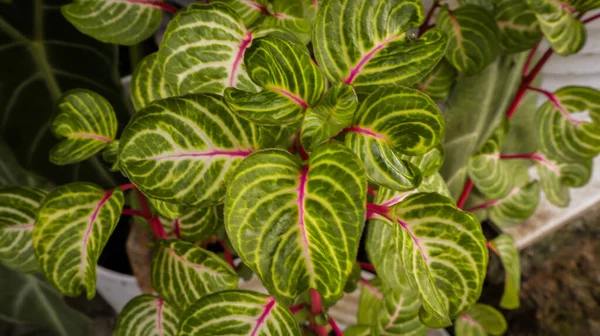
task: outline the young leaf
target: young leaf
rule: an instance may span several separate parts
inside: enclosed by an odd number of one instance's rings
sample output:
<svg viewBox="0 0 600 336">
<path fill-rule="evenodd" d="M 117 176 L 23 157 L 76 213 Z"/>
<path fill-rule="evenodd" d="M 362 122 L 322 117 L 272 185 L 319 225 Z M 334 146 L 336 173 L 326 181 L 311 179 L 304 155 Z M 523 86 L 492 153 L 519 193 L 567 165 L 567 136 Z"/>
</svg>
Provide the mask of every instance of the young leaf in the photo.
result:
<svg viewBox="0 0 600 336">
<path fill-rule="evenodd" d="M 480 72 L 496 59 L 499 52 L 499 36 L 498 27 L 493 18 L 487 10 L 475 5 L 465 5 L 454 11 L 449 10 L 445 5 L 440 11 L 437 21 L 437 27 L 448 34 L 449 38 L 448 47 L 446 51 L 446 58 L 455 68 L 469 76 Z"/>
<path fill-rule="evenodd" d="M 448 97 L 457 77 L 457 71 L 446 59 L 442 59 L 435 67 L 432 72 L 422 79 L 416 87 L 428 95 L 431 99 L 437 103 L 444 102 Z"/>
<path fill-rule="evenodd" d="M 444 34 L 436 29 L 430 29 L 417 40 L 408 30 L 420 26 L 423 21 L 424 12 L 421 0 L 398 1 L 394 0 L 369 1 L 359 0 L 325 0 L 320 3 L 313 30 L 313 43 L 316 60 L 330 81 L 336 83 L 342 82 L 353 85 L 358 93 L 369 93 L 383 85 L 412 85 L 426 75 L 442 57 L 447 45 L 447 40 Z"/>
<path fill-rule="evenodd" d="M 242 290 L 232 290 L 217 293 L 204 297 L 195 303 L 186 310 L 182 317 L 178 336 L 204 335 L 209 336 L 223 335 L 238 336 L 301 336 L 298 325 L 288 308 L 280 304 L 272 297 L 259 293 Z"/>
<path fill-rule="evenodd" d="M 320 70 L 313 62 L 307 48 L 292 37 L 286 39 L 276 35 L 269 35 L 255 40 L 246 52 L 245 62 L 249 75 L 253 82 L 262 87 L 262 91 L 257 93 L 231 88 L 225 89 L 224 98 L 235 113 L 263 125 L 282 125 L 291 124 L 301 121 L 307 108 L 317 103 L 324 90 L 324 78 Z"/>
<path fill-rule="evenodd" d="M 256 87 L 249 79 L 244 66 L 244 53 L 251 44 L 254 37 L 246 28 L 237 14 L 229 6 L 219 3 L 213 3 L 206 5 L 197 3 L 177 15 L 169 24 L 158 52 L 158 62 L 166 79 L 167 84 L 175 95 L 200 92 L 222 94 L 226 87 L 234 87 L 250 91 L 256 91 Z"/>
<path fill-rule="evenodd" d="M 553 50 L 559 54 L 565 56 L 576 53 L 582 48 L 585 43 L 586 37 L 586 32 L 584 24 L 573 16 L 568 5 L 558 1 L 550 0 L 526 0 L 534 11 L 539 23 L 541 30 L 548 41 Z"/>
<path fill-rule="evenodd" d="M 520 301 L 519 297 L 521 285 L 521 272 L 519 251 L 515 245 L 514 239 L 509 234 L 502 234 L 490 241 L 490 245 L 494 252 L 499 256 L 506 273 L 504 292 L 501 299 L 500 304 L 501 307 L 507 309 L 517 309 L 520 305 Z"/>
<path fill-rule="evenodd" d="M 24 272 L 33 272 L 38 270 L 38 266 L 36 261 L 33 247 L 32 236 L 36 215 L 41 202 L 47 192 L 41 189 L 35 189 L 27 187 L 10 187 L 0 189 L 0 262 L 14 269 Z"/>
<path fill-rule="evenodd" d="M 241 160 L 252 152 L 270 144 L 271 140 L 263 129 L 233 114 L 219 96 L 206 94 L 193 94 L 180 97 L 173 97 L 154 102 L 135 114 L 123 132 L 120 142 L 120 162 L 122 171 L 143 192 L 150 197 L 171 202 L 205 206 L 221 203 L 225 195 L 225 189 L 231 175 Z"/>
<path fill-rule="evenodd" d="M 79 30 L 83 33 L 91 36 L 103 42 L 126 45 L 134 45 L 150 37 L 158 27 L 161 21 L 163 4 L 162 1 L 121 1 L 99 0 L 77 0 L 61 7 L 61 11 L 65 18 Z"/>
<path fill-rule="evenodd" d="M 301 132 L 301 142 L 306 151 L 310 151 L 314 150 L 320 145 L 339 133 L 346 127 L 351 126 L 358 102 L 357 97 L 352 87 L 343 84 L 339 84 L 329 89 L 315 106 L 306 110 L 306 115 L 303 120 Z"/>
<path fill-rule="evenodd" d="M 530 217 L 535 211 L 539 202 L 540 194 L 540 187 L 538 181 L 533 181 L 526 184 L 514 188 L 504 197 L 498 200 L 493 200 L 494 204 L 489 207 L 489 218 L 498 226 L 502 228 L 506 228 L 515 226 L 521 224 Z"/>
<path fill-rule="evenodd" d="M 560 89 L 553 94 L 552 100 L 545 102 L 537 111 L 534 118 L 538 148 L 549 158 L 567 162 L 578 161 L 592 158 L 600 152 L 600 91 L 588 87 L 569 86 Z M 591 121 L 579 121 L 573 118 L 572 114 L 588 111 Z"/>
<path fill-rule="evenodd" d="M 311 15 L 314 19 L 315 7 L 312 0 L 298 0 L 294 1 L 276 1 L 272 2 L 273 15 L 265 16 L 259 25 L 260 29 L 272 29 L 287 30 L 295 34 L 300 41 L 305 44 L 309 43 L 311 39 L 312 23 L 310 19 Z"/>
<path fill-rule="evenodd" d="M 433 193 L 411 194 L 392 208 L 392 218 L 398 222 L 397 231 L 397 248 L 403 262 L 410 287 L 418 292 L 422 305 L 419 315 L 422 322 L 429 327 L 442 327 L 451 325 L 451 320 L 475 303 L 480 295 L 485 275 L 488 258 L 485 238 L 482 233 L 480 225 L 473 215 L 458 209 L 450 198 Z M 450 282 L 449 279 L 458 279 Z"/>
<path fill-rule="evenodd" d="M 203 241 L 208 239 L 216 233 L 218 229 L 223 227 L 223 205 L 195 208 L 183 207 L 183 213 L 176 217 L 169 219 L 161 218 L 161 221 L 168 235 L 173 232 L 173 236 L 193 243 Z"/>
<path fill-rule="evenodd" d="M 161 65 L 158 61 L 158 57 L 157 53 L 152 53 L 142 59 L 133 73 L 130 86 L 131 97 L 133 105 L 136 111 L 138 111 L 152 102 L 159 99 L 170 97 L 174 95 L 171 88 L 167 85 L 166 80 L 163 74 Z"/>
<path fill-rule="evenodd" d="M 540 41 L 542 34 L 535 14 L 526 1 L 520 0 L 495 0 L 495 8 L 493 12 L 495 21 L 499 28 L 500 32 L 500 45 L 504 52 L 509 53 L 516 53 L 531 49 Z"/>
<path fill-rule="evenodd" d="M 506 332 L 507 326 L 506 320 L 502 314 L 491 306 L 483 304 L 477 304 L 464 314 L 463 314 L 456 320 L 455 331 L 456 336 L 484 336 L 488 334 L 493 335 L 502 335 Z"/>
<path fill-rule="evenodd" d="M 413 189 L 418 186 L 421 181 L 421 175 L 418 168 L 407 161 L 402 160 L 401 154 L 414 156 L 424 154 L 439 143 L 442 137 L 444 122 L 443 118 L 434 102 L 425 94 L 416 90 L 400 86 L 395 87 L 383 87 L 375 91 L 364 100 L 355 115 L 353 124 L 348 130 L 346 137 L 346 145 L 356 153 L 363 163 L 369 181 L 381 186 L 399 191 Z"/>
<path fill-rule="evenodd" d="M 158 250 L 152 260 L 151 271 L 152 286 L 161 297 L 166 299 L 176 311 L 182 312 L 193 303 L 204 296 L 219 291 L 236 288 L 238 283 L 238 276 L 229 264 L 212 252 L 205 250 L 190 243 L 178 240 L 161 240 L 157 242 Z"/>
<path fill-rule="evenodd" d="M 120 217 L 124 201 L 123 192 L 118 188 L 106 191 L 100 187 L 89 183 L 71 183 L 52 190 L 44 199 L 38 212 L 33 232 L 33 243 L 39 266 L 50 283 L 65 295 L 76 296 L 86 290 L 88 300 L 94 297 L 96 284 L 96 269 L 98 258 Z"/>
<path fill-rule="evenodd" d="M 259 18 L 264 15 L 269 15 L 267 11 L 268 0 L 214 0 L 209 3 L 222 3 L 228 6 L 235 11 L 243 22 L 246 27 L 250 27 Z"/>
<path fill-rule="evenodd" d="M 144 335 L 176 336 L 179 319 L 175 311 L 166 301 L 159 297 L 145 294 L 136 297 L 129 301 L 118 316 L 114 336 L 121 336 Z"/>
<path fill-rule="evenodd" d="M 57 144 L 50 152 L 50 161 L 59 165 L 72 164 L 89 158 L 104 148 L 115 139 L 117 130 L 117 119 L 114 111 L 109 102 L 97 93 L 82 89 L 76 89 L 67 92 L 57 101 L 58 111 L 52 123 L 52 130 L 57 137 L 66 139 Z"/>
<path fill-rule="evenodd" d="M 547 199 L 553 204 L 559 207 L 565 207 L 569 205 L 570 201 L 570 194 L 569 187 L 580 187 L 586 184 L 590 179 L 592 171 L 592 160 L 583 160 L 578 162 L 564 163 L 559 163 L 555 161 L 546 159 L 536 162 L 537 171 L 540 179 L 541 187 Z"/>
<path fill-rule="evenodd" d="M 320 147 L 311 154 L 307 163 L 303 165 L 298 158 L 283 150 L 265 150 L 251 155 L 241 163 L 228 187 L 225 203 L 225 221 L 227 232 L 232 244 L 242 259 L 259 277 L 270 292 L 285 304 L 291 304 L 297 296 L 309 289 L 316 289 L 328 303 L 334 301 L 342 296 L 345 282 L 352 269 L 365 219 L 366 188 L 367 184 L 362 166 L 351 151 L 338 143 L 334 142 Z"/>
</svg>

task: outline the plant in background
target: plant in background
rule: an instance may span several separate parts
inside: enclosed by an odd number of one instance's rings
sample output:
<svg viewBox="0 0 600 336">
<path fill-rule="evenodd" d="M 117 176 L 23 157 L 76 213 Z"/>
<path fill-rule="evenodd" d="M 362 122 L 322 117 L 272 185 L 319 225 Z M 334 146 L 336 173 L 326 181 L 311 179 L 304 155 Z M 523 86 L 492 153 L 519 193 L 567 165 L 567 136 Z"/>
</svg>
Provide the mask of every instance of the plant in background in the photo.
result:
<svg viewBox="0 0 600 336">
<path fill-rule="evenodd" d="M 60 7 L 61 14 L 80 31 L 104 42 L 131 46 L 153 35 L 164 12 L 174 12 L 158 51 L 145 57 L 133 72 L 131 96 L 135 113 L 119 127 L 120 108 L 95 91 L 83 88 L 62 92 L 56 78 L 67 75 L 51 66 L 54 41 L 43 43 L 43 26 L 38 25 L 34 39 L 0 18 L 6 42 L 0 52 L 25 45 L 57 105 L 49 127 L 60 141 L 49 152 L 50 162 L 60 166 L 93 161 L 105 182 L 114 179 L 105 170 L 120 171 L 130 182 L 106 188 L 86 181 L 40 188 L 40 179 L 11 164 L 0 195 L 0 261 L 23 272 L 40 272 L 65 296 L 95 295 L 97 259 L 122 215 L 138 216 L 156 236 L 150 276 L 154 292 L 134 298 L 119 316 L 116 335 L 325 335 L 329 327 L 339 336 L 343 333 L 326 311 L 361 282 L 358 324 L 347 329 L 346 335 L 422 335 L 429 329 L 455 325 L 456 334 L 501 334 L 507 329 L 503 316 L 491 306 L 478 304 L 486 274 L 489 249 L 499 256 L 506 270 L 505 291 L 499 306 L 510 310 L 519 307 L 520 276 L 519 257 L 512 237 L 503 233 L 487 242 L 479 223 L 488 217 L 499 229 L 521 224 L 537 207 L 541 190 L 557 207 L 569 204 L 569 188 L 585 185 L 591 174 L 591 159 L 600 152 L 600 92 L 586 87 L 565 87 L 553 93 L 534 87 L 536 77 L 553 52 L 566 56 L 580 51 L 585 41 L 585 24 L 598 16 L 580 20 L 587 11 L 600 7 L 599 1 L 509 0 L 463 0 L 458 8 L 435 2 L 427 15 L 420 0 L 302 0 L 214 0 L 180 9 L 159 1 L 76 1 Z M 237 289 L 239 273 L 249 268 L 259 278 L 269 294 Z M 512 118 L 520 113 L 530 115 L 534 123 L 529 152 L 521 151 L 518 130 L 525 125 Z M 537 111 L 521 106 L 527 90 L 542 93 L 549 99 Z M 370 263 L 355 260 L 362 234 Z M 224 258 L 205 247 L 216 237 L 225 250 Z M 534 63 L 540 39 L 547 39 L 551 47 Z M 374 281 L 361 278 L 360 267 L 378 274 Z M 474 99 L 480 108 L 477 115 L 466 115 Z M 528 166 L 535 162 L 538 180 L 529 177 Z M 574 117 L 578 112 L 589 112 L 589 121 Z M 3 112 L 7 121 L 17 97 Z M 101 152 L 106 168 L 95 161 Z M 83 73 L 70 76 L 85 83 Z"/>
</svg>

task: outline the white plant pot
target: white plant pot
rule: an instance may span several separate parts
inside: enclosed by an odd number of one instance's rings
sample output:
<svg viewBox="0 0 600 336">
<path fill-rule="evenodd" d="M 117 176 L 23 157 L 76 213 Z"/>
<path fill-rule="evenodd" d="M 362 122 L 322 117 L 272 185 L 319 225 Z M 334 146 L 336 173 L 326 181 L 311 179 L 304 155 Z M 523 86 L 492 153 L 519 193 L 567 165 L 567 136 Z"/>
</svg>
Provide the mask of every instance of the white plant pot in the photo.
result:
<svg viewBox="0 0 600 336">
<path fill-rule="evenodd" d="M 110 270 L 101 266 L 98 266 L 97 271 L 97 291 L 114 310 L 118 314 L 129 301 L 142 293 L 137 284 L 135 277 Z"/>
</svg>

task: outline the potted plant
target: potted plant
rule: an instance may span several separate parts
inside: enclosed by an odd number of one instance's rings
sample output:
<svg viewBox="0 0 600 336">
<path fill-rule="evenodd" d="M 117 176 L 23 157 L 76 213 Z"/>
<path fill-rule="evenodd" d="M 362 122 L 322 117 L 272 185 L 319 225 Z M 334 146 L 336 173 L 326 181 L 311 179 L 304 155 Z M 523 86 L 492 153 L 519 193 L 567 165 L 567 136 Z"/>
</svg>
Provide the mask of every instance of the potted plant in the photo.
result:
<svg viewBox="0 0 600 336">
<path fill-rule="evenodd" d="M 36 10 L 57 10 L 79 31 L 105 43 L 134 45 L 153 35 L 165 11 L 175 13 L 156 52 L 144 57 L 133 73 L 130 90 L 134 113 L 119 127 L 119 109 L 98 90 L 77 87 L 64 93 L 56 79 L 67 75 L 52 66 L 52 42 L 43 44 L 44 26 L 38 22 L 32 38 L 2 18 L 0 25 L 11 42 L 3 48 L 25 45 L 56 106 L 49 127 L 60 141 L 46 153 L 53 164 L 66 167 L 91 161 L 100 172 L 92 175 L 113 182 L 104 168 L 120 173 L 127 181 L 106 187 L 91 182 L 70 182 L 44 189 L 38 179 L 18 168 L 18 183 L 0 192 L 2 241 L 12 244 L 0 256 L 7 265 L 26 272 L 39 271 L 62 295 L 94 297 L 98 258 L 122 215 L 133 216 L 155 236 L 149 275 L 152 292 L 132 299 L 118 316 L 116 335 L 261 335 L 342 334 L 341 328 L 326 311 L 347 293 L 361 287 L 357 324 L 344 330 L 345 335 L 386 335 L 425 334 L 428 329 L 454 327 L 456 334 L 502 334 L 507 328 L 501 313 L 491 306 L 478 303 L 484 283 L 490 250 L 499 257 L 506 270 L 505 291 L 498 305 L 509 310 L 519 306 L 520 276 L 518 251 L 507 233 L 485 238 L 481 223 L 487 219 L 498 229 L 516 226 L 533 214 L 542 191 L 557 207 L 569 204 L 569 188 L 584 186 L 591 174 L 591 159 L 600 152 L 600 121 L 597 108 L 600 92 L 588 87 L 566 87 L 551 93 L 534 85 L 537 75 L 554 52 L 564 56 L 579 52 L 585 41 L 585 24 L 599 17 L 584 14 L 600 6 L 596 1 L 510 0 L 462 1 L 458 7 L 436 2 L 427 13 L 420 0 L 363 0 L 283 1 L 215 0 L 181 9 L 160 1 L 78 1 L 50 9 L 36 4 Z M 240 274 L 250 271 L 259 278 L 269 294 L 238 289 Z M 548 100 L 538 109 L 522 102 L 527 91 L 543 94 Z M 480 101 L 481 112 L 469 116 L 462 107 L 470 100 Z M 535 60 L 540 40 L 546 39 L 551 47 Z M 368 261 L 356 261 L 362 236 Z M 361 277 L 361 268 L 378 274 L 372 281 Z M 590 121 L 579 121 L 574 114 L 589 111 Z M 486 75 L 499 79 L 485 86 L 478 85 Z M 537 180 L 527 172 L 535 164 Z M 222 256 L 214 252 L 216 243 L 222 247 Z M 39 145 L 41 135 L 28 140 Z M 530 115 L 516 122 L 517 113 Z M 10 100 L 4 118 L 10 118 Z"/>
</svg>

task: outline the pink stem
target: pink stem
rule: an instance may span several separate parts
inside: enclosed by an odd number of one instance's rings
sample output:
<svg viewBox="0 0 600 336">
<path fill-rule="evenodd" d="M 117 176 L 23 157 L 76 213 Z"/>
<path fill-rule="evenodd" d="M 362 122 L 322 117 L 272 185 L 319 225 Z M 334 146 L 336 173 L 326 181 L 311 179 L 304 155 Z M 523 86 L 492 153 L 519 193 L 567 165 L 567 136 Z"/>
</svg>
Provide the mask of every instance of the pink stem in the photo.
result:
<svg viewBox="0 0 600 336">
<path fill-rule="evenodd" d="M 233 260 L 233 256 L 231 252 L 228 248 L 223 240 L 219 239 L 217 241 L 224 251 L 224 255 L 226 262 L 230 264 L 231 266 L 231 267 L 235 268 Z"/>
<path fill-rule="evenodd" d="M 529 71 L 530 66 L 536 53 L 539 47 L 539 43 L 532 48 L 529 54 L 523 69 L 522 72 L 522 77 L 525 77 Z"/>
<path fill-rule="evenodd" d="M 375 267 L 371 264 L 364 262 L 359 261 L 358 263 L 361 268 L 372 272 L 375 273 L 376 273 Z"/>
<path fill-rule="evenodd" d="M 142 212 L 138 210 L 132 209 L 123 209 L 122 211 L 122 215 L 138 216 L 139 217 L 146 218 Z"/>
<path fill-rule="evenodd" d="M 486 244 L 487 247 L 497 255 L 499 256 L 500 255 L 498 251 L 495 248 L 490 242 L 491 241 L 487 241 Z"/>
<path fill-rule="evenodd" d="M 466 201 L 471 192 L 473 187 L 473 183 L 471 179 L 469 177 L 466 182 L 462 192 L 457 202 L 457 206 L 460 210 L 461 209 L 463 208 Z"/>
<path fill-rule="evenodd" d="M 150 221 L 150 225 L 157 239 L 167 239 L 168 237 L 160 220 L 158 216 L 154 216 Z"/>
<path fill-rule="evenodd" d="M 323 310 L 322 305 L 321 296 L 316 290 L 311 288 L 309 292 L 310 292 L 311 307 L 311 315 L 314 316 L 321 314 Z M 327 336 L 327 331 L 325 327 L 321 326 L 316 323 L 312 322 L 311 327 L 314 332 L 318 336 Z"/>
<path fill-rule="evenodd" d="M 177 238 L 178 239 L 182 239 L 181 236 L 180 227 L 180 223 L 179 219 L 176 219 L 173 224 L 173 232 Z"/>
<path fill-rule="evenodd" d="M 330 325 L 336 336 L 344 336 L 341 330 L 336 323 L 332 317 L 330 317 L 329 322 Z"/>
<path fill-rule="evenodd" d="M 489 207 L 493 206 L 499 203 L 501 201 L 497 200 L 493 200 L 489 201 L 474 207 L 466 210 L 469 212 L 473 212 L 478 210 L 485 209 Z"/>
<path fill-rule="evenodd" d="M 305 305 L 304 303 L 293 306 L 289 307 L 289 308 L 293 315 L 294 314 L 303 309 Z"/>
<path fill-rule="evenodd" d="M 586 24 L 590 22 L 594 21 L 599 18 L 600 18 L 600 13 L 597 14 L 582 21 L 582 23 Z"/>
<path fill-rule="evenodd" d="M 549 91 L 542 89 L 529 86 L 528 85 L 527 89 L 540 93 L 544 95 L 554 104 L 556 108 L 558 108 L 562 115 L 567 119 L 573 124 L 577 125 L 581 124 L 581 122 L 577 120 L 574 119 L 571 115 L 562 105 L 559 101 L 554 94 Z"/>
<path fill-rule="evenodd" d="M 390 208 L 388 208 L 388 207 L 376 204 L 367 202 L 366 206 L 367 208 L 367 212 L 372 212 L 380 215 L 386 217 L 388 217 L 389 211 L 390 213 Z"/>
<path fill-rule="evenodd" d="M 123 191 L 125 191 L 131 189 L 136 188 L 134 184 L 130 183 L 126 184 L 124 184 L 118 187 Z"/>
</svg>

